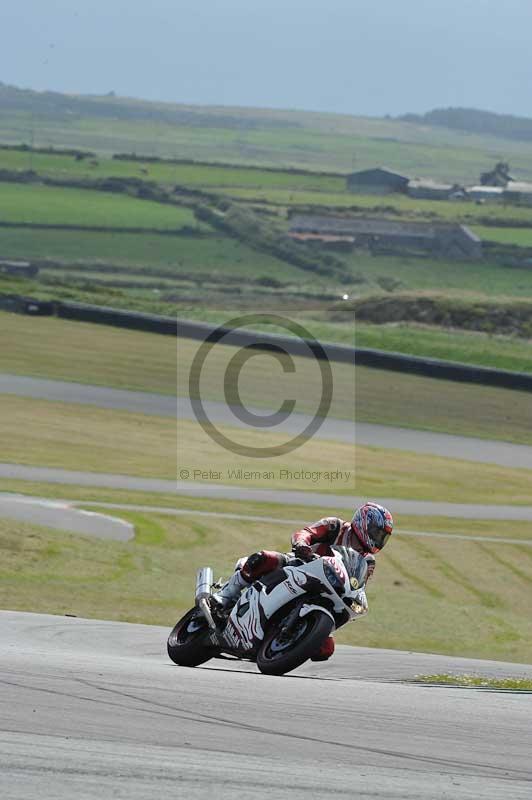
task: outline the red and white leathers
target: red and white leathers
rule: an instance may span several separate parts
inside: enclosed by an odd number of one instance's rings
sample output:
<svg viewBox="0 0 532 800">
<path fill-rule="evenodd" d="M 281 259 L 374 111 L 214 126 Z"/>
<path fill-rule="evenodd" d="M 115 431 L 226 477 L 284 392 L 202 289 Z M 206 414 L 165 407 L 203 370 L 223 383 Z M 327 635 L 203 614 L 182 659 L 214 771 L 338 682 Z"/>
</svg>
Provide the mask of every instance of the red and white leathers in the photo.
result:
<svg viewBox="0 0 532 800">
<path fill-rule="evenodd" d="M 335 545 L 349 547 L 364 555 L 368 566 L 368 579 L 373 574 L 375 566 L 375 557 L 364 549 L 353 528 L 353 524 L 336 517 L 326 517 L 294 533 L 291 541 L 294 552 L 303 554 L 308 547 L 314 553 L 320 556 L 328 556 L 334 554 L 330 546 Z M 333 637 L 329 636 L 325 640 L 312 660 L 326 660 L 334 654 L 335 645 Z M 364 589 L 359 592 L 359 602 L 367 608 L 367 601 Z"/>
<path fill-rule="evenodd" d="M 291 540 L 292 547 L 295 553 L 309 547 L 312 552 L 320 556 L 329 556 L 333 554 L 331 547 L 333 545 L 349 547 L 364 555 L 368 564 L 368 577 L 372 576 L 375 566 L 375 557 L 364 548 L 353 527 L 353 523 L 344 521 L 336 517 L 326 517 L 294 533 Z"/>
<path fill-rule="evenodd" d="M 314 553 L 320 556 L 333 556 L 332 545 L 339 545 L 352 548 L 365 556 L 368 566 L 368 577 L 372 576 L 375 565 L 375 557 L 370 553 L 365 551 L 350 522 L 345 522 L 337 517 L 327 517 L 294 533 L 291 542 L 295 554 L 307 547 L 310 556 Z M 231 607 L 237 600 L 243 588 L 270 572 L 286 565 L 292 556 L 278 552 L 262 550 L 236 562 L 234 574 L 214 597 L 225 607 Z M 329 635 L 312 660 L 326 660 L 332 656 L 335 648 L 334 639 Z M 359 602 L 367 607 L 367 602 L 363 588 L 359 593 Z"/>
</svg>

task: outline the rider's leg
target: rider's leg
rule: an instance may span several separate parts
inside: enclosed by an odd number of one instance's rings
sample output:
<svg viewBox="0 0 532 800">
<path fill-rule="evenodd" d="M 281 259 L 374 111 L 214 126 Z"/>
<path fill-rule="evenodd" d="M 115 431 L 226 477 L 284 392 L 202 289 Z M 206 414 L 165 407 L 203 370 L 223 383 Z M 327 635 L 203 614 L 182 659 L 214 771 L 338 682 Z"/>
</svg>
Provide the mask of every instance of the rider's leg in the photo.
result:
<svg viewBox="0 0 532 800">
<path fill-rule="evenodd" d="M 243 589 L 250 585 L 253 581 L 274 570 L 286 563 L 286 557 L 284 554 L 271 551 L 261 551 L 251 555 L 246 559 L 240 559 L 235 566 L 235 571 L 231 577 L 214 597 L 219 602 L 227 609 L 236 603 Z"/>
<path fill-rule="evenodd" d="M 225 608 L 231 607 L 238 599 L 242 590 L 250 584 L 241 576 L 241 568 L 247 561 L 246 557 L 241 557 L 236 562 L 233 575 L 229 579 L 213 597 Z"/>
</svg>

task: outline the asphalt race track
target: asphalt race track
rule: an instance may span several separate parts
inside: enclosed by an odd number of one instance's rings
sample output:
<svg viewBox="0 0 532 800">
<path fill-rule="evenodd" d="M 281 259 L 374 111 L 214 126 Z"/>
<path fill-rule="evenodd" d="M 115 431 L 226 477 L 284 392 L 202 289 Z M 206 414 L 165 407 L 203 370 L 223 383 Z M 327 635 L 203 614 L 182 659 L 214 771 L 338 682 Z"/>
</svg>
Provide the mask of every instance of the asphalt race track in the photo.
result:
<svg viewBox="0 0 532 800">
<path fill-rule="evenodd" d="M 214 483 L 203 483 L 191 481 L 175 481 L 99 473 L 94 473 L 0 463 L 0 478 L 70 485 L 173 494 L 201 498 L 219 498 L 225 500 L 246 501 L 306 506 L 310 508 L 335 509 L 359 505 L 367 499 L 359 496 L 325 494 L 310 492 L 258 489 Z M 532 521 L 532 506 L 460 504 L 375 497 L 371 498 L 393 508 L 396 513 L 419 515 L 431 514 L 458 518 L 515 520 Z"/>
<path fill-rule="evenodd" d="M 1 493 L 0 498 L 0 517 L 48 527 L 57 530 L 100 538 L 126 541 L 134 537 L 134 525 L 119 518 L 105 514 L 79 509 L 68 502 Z"/>
<path fill-rule="evenodd" d="M 325 419 L 315 436 L 319 438 L 335 441 L 416 452 L 505 466 L 532 469 L 532 446 L 523 445 L 381 425 L 336 419 L 332 418 Z M 8 394 L 69 403 L 95 405 L 102 408 L 124 410 L 137 413 L 184 419 L 194 419 L 194 413 L 189 398 L 114 389 L 89 385 L 4 374 L 0 374 L 0 395 Z M 243 428 L 249 427 L 236 417 L 224 402 L 204 401 L 205 412 L 214 423 Z M 275 426 L 275 433 L 297 434 L 307 426 L 312 417 L 302 414 L 292 414 L 287 420 Z M 267 413 L 265 409 L 249 408 L 251 412 L 259 415 Z"/>
<path fill-rule="evenodd" d="M 308 665 L 283 678 L 261 676 L 254 666 L 217 659 L 198 669 L 178 668 L 169 661 L 164 648 L 168 631 L 163 628 L 0 611 L 0 792 L 3 800 L 25 800 L 35 797 L 57 800 L 124 798 L 135 800 L 167 796 L 192 800 L 268 797 L 295 800 L 330 797 L 429 800 L 474 800 L 503 797 L 513 800 L 529 800 L 532 789 L 532 694 L 412 685 L 397 682 L 448 669 L 491 675 L 532 676 L 532 667 L 408 653 L 339 647 L 331 663 Z"/>
</svg>

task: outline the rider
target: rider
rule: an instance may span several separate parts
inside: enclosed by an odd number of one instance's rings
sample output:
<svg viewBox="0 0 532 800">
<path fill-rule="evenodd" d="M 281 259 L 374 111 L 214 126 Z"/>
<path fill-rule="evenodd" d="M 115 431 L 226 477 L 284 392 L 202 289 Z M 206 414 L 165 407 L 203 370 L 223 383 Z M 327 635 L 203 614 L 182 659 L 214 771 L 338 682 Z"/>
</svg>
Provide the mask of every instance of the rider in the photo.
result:
<svg viewBox="0 0 532 800">
<path fill-rule="evenodd" d="M 307 561 L 311 560 L 315 553 L 319 556 L 333 556 L 332 545 L 340 545 L 352 548 L 365 556 L 368 567 L 368 579 L 373 574 L 375 566 L 375 554 L 384 547 L 393 530 L 393 517 L 386 508 L 374 502 L 367 502 L 355 510 L 351 523 L 336 517 L 324 518 L 294 533 L 291 540 L 292 548 L 295 557 Z M 214 597 L 228 610 L 236 603 L 242 590 L 264 575 L 287 564 L 290 559 L 290 555 L 272 551 L 262 550 L 238 561 L 233 575 Z M 332 637 L 328 637 L 313 660 L 326 660 L 334 653 L 334 641 Z"/>
</svg>

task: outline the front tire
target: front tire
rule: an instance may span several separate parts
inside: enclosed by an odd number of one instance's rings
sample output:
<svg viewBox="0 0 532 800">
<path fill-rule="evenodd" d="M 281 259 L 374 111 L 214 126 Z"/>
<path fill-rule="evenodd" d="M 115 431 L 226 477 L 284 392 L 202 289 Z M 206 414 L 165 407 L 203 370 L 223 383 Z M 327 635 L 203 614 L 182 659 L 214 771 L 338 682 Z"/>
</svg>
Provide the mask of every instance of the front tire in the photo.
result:
<svg viewBox="0 0 532 800">
<path fill-rule="evenodd" d="M 284 619 L 279 620 L 267 634 L 257 654 L 256 664 L 262 673 L 272 675 L 282 675 L 300 666 L 316 653 L 322 643 L 331 633 L 335 627 L 333 620 L 324 612 L 313 610 L 299 620 L 287 636 L 282 635 L 280 630 Z"/>
<path fill-rule="evenodd" d="M 193 608 L 178 621 L 172 630 L 167 641 L 167 649 L 170 659 L 178 665 L 192 667 L 198 666 L 214 657 L 218 651 L 213 645 L 209 637 L 209 629 L 206 621 L 196 608 Z"/>
</svg>

